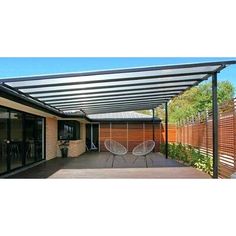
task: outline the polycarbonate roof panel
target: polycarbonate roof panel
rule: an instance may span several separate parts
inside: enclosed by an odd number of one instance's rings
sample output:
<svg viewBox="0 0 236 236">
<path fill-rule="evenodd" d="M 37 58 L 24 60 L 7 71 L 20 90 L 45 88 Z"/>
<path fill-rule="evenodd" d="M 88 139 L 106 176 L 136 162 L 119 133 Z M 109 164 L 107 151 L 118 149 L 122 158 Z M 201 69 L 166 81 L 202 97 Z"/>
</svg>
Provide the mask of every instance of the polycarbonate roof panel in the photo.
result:
<svg viewBox="0 0 236 236">
<path fill-rule="evenodd" d="M 112 93 L 103 93 L 85 94 L 73 95 L 75 94 L 70 95 L 70 94 L 58 96 L 48 97 L 40 97 L 41 100 L 46 102 L 65 101 L 77 99 L 79 99 L 84 100 L 82 99 L 89 100 L 98 100 L 102 98 L 113 97 L 118 97 L 122 96 L 123 97 L 129 95 L 133 96 L 147 94 L 151 94 L 156 93 L 165 95 L 173 92 L 177 92 L 178 93 L 187 89 L 189 87 L 187 86 L 179 86 L 181 87 L 173 88 L 169 88 L 165 89 L 159 88 L 155 89 L 155 87 L 150 88 L 148 89 L 144 89 L 142 88 L 138 89 L 122 90 L 118 92 L 116 90 L 116 94 Z"/>
<path fill-rule="evenodd" d="M 127 111 L 145 109 L 152 109 L 170 100 L 181 93 L 207 79 L 215 72 L 219 72 L 228 65 L 235 64 L 235 61 L 230 61 L 226 62 L 216 62 L 189 64 L 158 66 L 100 71 L 85 72 L 65 74 L 47 75 L 27 77 L 11 78 L 0 79 L 1 85 L 31 99 L 41 103 L 56 110 L 61 113 L 72 112 L 77 112 L 81 111 L 87 114 L 105 113 Z"/>
<path fill-rule="evenodd" d="M 152 116 L 150 115 L 143 114 L 138 112 L 128 111 L 130 112 L 119 112 L 113 113 L 97 114 L 93 114 L 88 116 L 90 119 L 95 120 L 115 120 L 132 120 L 130 119 L 134 120 L 147 119 L 152 120 Z"/>
<path fill-rule="evenodd" d="M 22 88 L 21 91 L 25 93 L 37 94 L 44 93 L 52 93 L 55 91 L 59 92 L 85 90 L 83 91 L 88 90 L 88 91 L 94 88 L 100 89 L 105 89 L 109 87 L 111 88 L 115 88 L 121 84 L 120 80 L 116 82 L 110 81 L 106 81 L 108 82 L 98 83 L 79 84 L 73 85 L 67 85 L 59 86 L 51 85 L 46 87 L 30 88 L 26 89 Z M 123 87 L 138 86 L 140 85 L 145 86 L 146 83 L 148 85 L 153 84 L 160 84 L 160 86 L 164 86 L 165 84 L 172 85 L 176 82 L 196 81 L 198 79 L 203 79 L 207 74 L 196 75 L 179 77 L 172 78 L 144 79 L 140 80 L 122 81 L 122 83 Z M 12 87 L 11 83 L 8 84 Z"/>
<path fill-rule="evenodd" d="M 181 69 L 175 68 L 177 69 L 154 70 L 156 69 L 151 67 L 146 67 L 146 70 L 137 72 L 131 72 L 127 73 L 125 72 L 115 73 L 111 70 L 106 71 L 99 74 L 95 72 L 94 76 L 92 71 L 91 74 L 81 73 L 63 74 L 47 76 L 48 75 L 38 77 L 36 80 L 34 76 L 26 85 L 24 79 L 25 78 L 18 78 L 19 83 L 10 78 L 5 80 L 9 82 L 9 85 L 20 88 L 28 87 L 32 86 L 32 88 L 35 86 L 40 86 L 40 87 L 53 85 L 57 84 L 57 86 L 62 85 L 67 82 L 68 84 L 78 82 L 87 84 L 91 81 L 98 82 L 106 82 L 106 80 L 112 81 L 116 80 L 122 81 L 134 79 L 135 80 L 144 78 L 149 77 L 172 77 L 170 76 L 175 75 L 195 74 L 207 74 L 218 69 L 219 65 L 215 66 L 204 66 L 185 68 Z M 140 69 L 141 70 L 145 68 L 137 68 L 136 70 Z M 62 78 L 67 78 L 64 80 L 60 79 Z M 47 80 L 50 76 L 50 81 Z M 58 77 L 60 78 L 53 78 Z"/>
<path fill-rule="evenodd" d="M 176 88 L 184 86 L 188 86 L 188 87 L 193 85 L 197 82 L 196 81 L 192 81 L 190 82 L 186 82 L 170 83 L 172 84 L 167 83 L 162 85 L 148 84 L 141 85 L 137 86 L 138 85 L 123 86 L 123 83 L 118 86 L 111 88 L 98 89 L 95 87 L 92 89 L 87 90 L 85 89 L 79 89 L 71 90 L 66 92 L 62 90 L 59 92 L 52 92 L 48 93 L 34 94 L 34 97 L 41 99 L 47 98 L 51 98 L 63 96 L 67 96 L 71 97 L 73 95 L 84 95 L 88 97 L 95 94 L 95 95 L 109 93 L 116 95 L 121 92 L 126 92 L 135 91 L 139 90 L 140 91 L 147 89 L 165 89 Z"/>
</svg>

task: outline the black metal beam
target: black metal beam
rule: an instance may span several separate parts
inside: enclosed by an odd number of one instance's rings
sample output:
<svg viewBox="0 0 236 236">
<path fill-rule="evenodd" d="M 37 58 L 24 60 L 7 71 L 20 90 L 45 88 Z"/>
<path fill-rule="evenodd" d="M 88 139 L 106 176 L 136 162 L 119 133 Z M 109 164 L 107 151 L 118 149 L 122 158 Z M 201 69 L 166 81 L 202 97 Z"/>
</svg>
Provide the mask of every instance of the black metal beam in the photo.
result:
<svg viewBox="0 0 236 236">
<path fill-rule="evenodd" d="M 53 75 L 33 76 L 24 77 L 18 78 L 14 78 L 2 79 L 2 82 L 14 82 L 23 81 L 40 80 L 44 80 L 60 78 L 76 77 L 83 76 L 101 75 L 125 73 L 145 72 L 149 71 L 175 69 L 183 69 L 200 67 L 211 66 L 218 66 L 236 64 L 236 61 L 230 60 L 232 61 L 222 61 L 214 62 L 194 63 L 184 64 L 170 65 L 158 66 L 146 67 L 119 69 L 110 70 L 94 71 L 87 72 L 71 73 L 59 74 Z M 211 73 L 213 72 L 215 71 L 211 71 Z M 216 70 L 217 71 L 218 67 Z"/>
<path fill-rule="evenodd" d="M 25 92 L 31 94 L 29 95 L 39 94 L 56 93 L 76 91 L 84 91 L 91 90 L 104 89 L 117 88 L 121 88 L 136 87 L 143 86 L 154 85 L 163 84 L 164 86 L 169 84 L 170 85 L 176 84 L 179 83 L 193 82 L 194 83 L 198 81 L 202 81 L 205 80 L 200 78 L 198 79 L 190 79 L 182 80 L 164 81 L 157 81 L 149 82 L 135 83 L 123 84 L 121 83 L 113 85 L 109 85 L 97 86 L 82 88 L 68 88 L 66 89 L 62 87 L 61 89 L 53 90 L 35 91 L 27 91 L 22 90 L 22 92 Z M 161 86 L 160 87 L 161 89 Z"/>
<path fill-rule="evenodd" d="M 166 101 L 165 106 L 165 142 L 166 140 L 165 149 L 165 154 L 167 160 L 168 158 L 168 104 Z"/>
<path fill-rule="evenodd" d="M 212 96 L 213 114 L 213 178 L 218 178 L 218 164 L 219 160 L 218 153 L 218 105 L 217 86 L 217 73 L 214 73 L 212 76 Z"/>
<path fill-rule="evenodd" d="M 50 106 L 47 106 L 44 104 L 21 94 L 20 94 L 13 90 L 13 91 L 2 85 L 0 85 L 0 96 L 18 103 L 38 109 L 42 111 L 47 112 L 51 114 L 59 116 L 63 116 L 63 113 L 62 113 L 55 108 L 51 108 Z"/>
<path fill-rule="evenodd" d="M 26 106 L 31 107 L 56 116 L 63 118 L 84 118 L 89 121 L 90 121 L 90 119 L 82 114 L 66 114 L 62 112 L 58 112 L 56 109 L 52 109 L 48 106 L 46 106 L 42 103 L 38 102 L 9 89 L 7 87 L 3 86 L 0 83 L 0 97 L 2 97 L 17 103 L 19 103 Z"/>
<path fill-rule="evenodd" d="M 153 140 L 155 143 L 155 121 L 154 123 L 155 119 L 155 110 L 153 107 L 152 112 L 152 130 Z"/>
<path fill-rule="evenodd" d="M 44 102 L 45 101 L 40 101 L 40 100 L 26 93 L 24 93 L 21 91 L 8 85 L 4 83 L 2 83 L 2 86 L 8 89 L 13 91 L 22 96 L 25 97 L 29 98 L 31 100 L 32 98 L 32 100 L 45 106 L 46 107 L 50 107 L 50 109 L 55 110 L 60 113 L 61 111 L 53 106 L 51 106 L 51 105 Z"/>
</svg>

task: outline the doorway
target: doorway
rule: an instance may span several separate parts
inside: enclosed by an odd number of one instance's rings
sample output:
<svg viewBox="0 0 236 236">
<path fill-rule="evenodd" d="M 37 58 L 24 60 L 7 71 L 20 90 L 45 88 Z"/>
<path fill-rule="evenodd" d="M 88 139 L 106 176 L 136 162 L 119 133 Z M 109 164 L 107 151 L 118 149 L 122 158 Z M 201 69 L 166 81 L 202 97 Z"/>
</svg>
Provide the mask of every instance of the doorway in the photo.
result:
<svg viewBox="0 0 236 236">
<path fill-rule="evenodd" d="M 29 164 L 42 160 L 44 157 L 44 149 L 43 134 L 44 118 L 7 108 L 3 107 L 0 107 L 0 175 L 22 167 Z"/>
<path fill-rule="evenodd" d="M 86 150 L 89 151 L 99 151 L 99 124 L 95 124 L 91 123 L 93 124 L 86 124 Z"/>
</svg>

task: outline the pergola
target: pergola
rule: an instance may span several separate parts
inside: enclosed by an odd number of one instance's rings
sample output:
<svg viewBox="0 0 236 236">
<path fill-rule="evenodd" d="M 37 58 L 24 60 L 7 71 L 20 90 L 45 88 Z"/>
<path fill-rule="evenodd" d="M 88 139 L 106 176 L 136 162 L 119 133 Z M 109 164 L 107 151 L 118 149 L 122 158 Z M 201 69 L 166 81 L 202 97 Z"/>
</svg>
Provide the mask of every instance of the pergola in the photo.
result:
<svg viewBox="0 0 236 236">
<path fill-rule="evenodd" d="M 166 146 L 166 159 L 168 156 L 168 102 L 185 91 L 212 77 L 212 82 L 213 124 L 213 177 L 218 178 L 218 115 L 217 92 L 217 74 L 229 65 L 236 64 L 236 61 L 220 61 L 214 62 L 187 64 L 158 66 L 99 71 L 49 75 L 0 79 L 0 93 L 10 93 L 47 109 L 59 115 L 67 116 L 75 114 L 80 115 L 84 115 L 135 110 L 153 109 L 161 105 L 165 104 Z"/>
</svg>

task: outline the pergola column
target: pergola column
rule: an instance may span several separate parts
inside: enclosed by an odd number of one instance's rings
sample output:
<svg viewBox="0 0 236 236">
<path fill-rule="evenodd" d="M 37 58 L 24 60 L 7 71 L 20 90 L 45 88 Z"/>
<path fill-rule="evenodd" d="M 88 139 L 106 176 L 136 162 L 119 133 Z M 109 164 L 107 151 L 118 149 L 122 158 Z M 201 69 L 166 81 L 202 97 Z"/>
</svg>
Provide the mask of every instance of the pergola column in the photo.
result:
<svg viewBox="0 0 236 236">
<path fill-rule="evenodd" d="M 153 107 L 152 112 L 152 128 L 153 140 L 155 143 L 155 110 Z"/>
<path fill-rule="evenodd" d="M 212 97 L 213 115 L 213 178 L 218 178 L 218 140 L 218 106 L 217 87 L 217 72 L 212 74 Z"/>
<path fill-rule="evenodd" d="M 165 140 L 166 142 L 165 147 L 166 159 L 168 159 L 168 104 L 166 101 L 165 106 Z"/>
<path fill-rule="evenodd" d="M 153 107 L 152 112 L 152 133 L 153 137 L 152 138 L 156 145 L 155 138 L 155 110 Z M 155 148 L 154 147 L 153 152 L 155 152 Z"/>
</svg>

